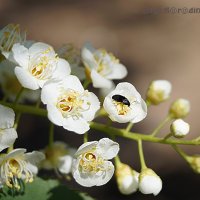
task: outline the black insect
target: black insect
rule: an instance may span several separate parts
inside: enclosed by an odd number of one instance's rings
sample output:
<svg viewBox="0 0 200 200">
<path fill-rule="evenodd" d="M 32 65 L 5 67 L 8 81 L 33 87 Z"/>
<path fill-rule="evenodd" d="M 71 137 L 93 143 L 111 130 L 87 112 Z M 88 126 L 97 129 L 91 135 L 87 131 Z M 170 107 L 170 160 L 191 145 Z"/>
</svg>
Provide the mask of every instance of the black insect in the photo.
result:
<svg viewBox="0 0 200 200">
<path fill-rule="evenodd" d="M 121 95 L 114 95 L 113 94 L 112 99 L 118 102 L 120 102 L 124 104 L 125 105 L 130 106 L 130 104 L 129 100 L 125 97 Z"/>
</svg>

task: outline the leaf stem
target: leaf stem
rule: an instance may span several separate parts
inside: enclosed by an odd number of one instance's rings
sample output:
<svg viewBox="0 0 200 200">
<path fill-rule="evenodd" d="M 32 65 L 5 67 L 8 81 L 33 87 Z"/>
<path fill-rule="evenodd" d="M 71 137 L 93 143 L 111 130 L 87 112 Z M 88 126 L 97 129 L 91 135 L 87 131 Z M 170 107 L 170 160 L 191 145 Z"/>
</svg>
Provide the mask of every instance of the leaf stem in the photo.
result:
<svg viewBox="0 0 200 200">
<path fill-rule="evenodd" d="M 49 136 L 49 147 L 52 147 L 53 146 L 54 138 L 54 124 L 52 123 L 50 123 Z"/>
<path fill-rule="evenodd" d="M 140 138 L 138 141 L 138 150 L 140 159 L 141 169 L 142 170 L 146 169 L 147 168 L 144 157 L 143 149 L 142 145 L 142 141 Z"/>
<path fill-rule="evenodd" d="M 88 142 L 88 135 L 87 131 L 84 135 L 84 139 L 83 137 L 84 143 Z"/>
<path fill-rule="evenodd" d="M 129 132 L 132 128 L 134 124 L 135 123 L 129 122 L 128 127 L 127 125 L 126 131 Z"/>
</svg>

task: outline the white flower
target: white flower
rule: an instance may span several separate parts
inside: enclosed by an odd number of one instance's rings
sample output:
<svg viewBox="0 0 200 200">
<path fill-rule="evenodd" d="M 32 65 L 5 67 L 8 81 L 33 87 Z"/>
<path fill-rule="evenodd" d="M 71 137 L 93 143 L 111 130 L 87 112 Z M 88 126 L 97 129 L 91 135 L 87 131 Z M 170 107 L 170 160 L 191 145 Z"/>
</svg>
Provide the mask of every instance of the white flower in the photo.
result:
<svg viewBox="0 0 200 200">
<path fill-rule="evenodd" d="M 183 119 L 178 119 L 174 121 L 171 126 L 171 130 L 174 136 L 177 137 L 183 137 L 188 134 L 190 129 L 190 125 L 182 120 Z"/>
<path fill-rule="evenodd" d="M 188 100 L 180 98 L 180 99 L 177 100 L 173 102 L 170 108 L 170 113 L 172 117 L 176 119 L 179 118 L 183 118 L 187 116 L 189 114 L 190 110 L 190 102 Z"/>
<path fill-rule="evenodd" d="M 17 133 L 15 129 L 13 128 L 14 124 L 15 114 L 13 110 L 7 107 L 0 105 L 0 151 L 1 151 L 6 148 L 13 144 L 17 137 Z"/>
<path fill-rule="evenodd" d="M 147 93 L 147 100 L 152 104 L 156 105 L 166 100 L 170 97 L 171 89 L 172 87 L 170 82 L 166 80 L 156 80 L 152 82 L 149 87 Z"/>
<path fill-rule="evenodd" d="M 73 44 L 66 44 L 59 48 L 57 52 L 59 57 L 65 59 L 69 62 L 71 69 L 71 74 L 76 76 L 82 81 L 83 79 L 84 81 L 86 77 L 85 73 L 85 69 L 82 65 L 81 59 L 80 52 Z"/>
<path fill-rule="evenodd" d="M 130 122 L 134 123 L 138 122 L 142 120 L 146 117 L 147 113 L 147 108 L 146 104 L 140 95 L 132 84 L 125 82 L 121 83 L 119 83 L 113 91 L 106 96 L 103 104 L 104 108 L 109 115 L 110 119 L 117 122 L 122 123 Z"/>
<path fill-rule="evenodd" d="M 83 62 L 86 68 L 86 73 L 91 79 L 94 87 L 97 88 L 111 88 L 113 79 L 120 79 L 124 78 L 127 74 L 127 70 L 125 66 L 120 63 L 119 64 L 119 60 L 115 58 L 113 54 L 105 52 L 107 51 L 103 49 L 94 49 L 90 44 L 86 44 L 82 49 L 81 54 Z"/>
<path fill-rule="evenodd" d="M 154 194 L 155 197 L 161 190 L 162 188 L 162 180 L 160 178 L 152 169 L 147 168 L 143 170 L 142 171 L 139 176 L 139 188 L 140 192 L 142 192 L 144 194 Z"/>
<path fill-rule="evenodd" d="M 70 75 L 65 79 L 58 81 L 50 81 L 46 84 L 44 86 L 42 90 L 41 99 L 44 104 L 47 104 L 48 116 L 49 120 L 58 126 L 62 126 L 69 131 L 73 131 L 79 134 L 83 134 L 89 130 L 89 124 L 88 122 L 93 120 L 97 111 L 100 107 L 100 102 L 95 94 L 84 89 L 81 83 L 77 77 Z"/>
<path fill-rule="evenodd" d="M 112 178 L 114 171 L 114 167 L 112 163 L 113 162 L 108 161 L 116 156 L 119 150 L 119 144 L 107 138 L 100 139 L 99 142 L 97 141 L 88 142 L 81 145 L 75 155 L 75 157 L 73 161 L 72 170 L 72 174 L 75 180 L 81 185 L 87 187 L 96 186 L 100 186 L 105 184 Z"/>
<path fill-rule="evenodd" d="M 3 28 L 0 32 L 0 49 L 2 54 L 8 59 L 10 56 L 11 50 L 14 44 L 17 43 L 21 43 L 25 41 L 26 39 L 26 32 L 22 32 L 21 33 L 19 24 L 9 24 Z"/>
<path fill-rule="evenodd" d="M 19 44 L 15 44 L 12 49 L 14 58 L 19 65 L 15 69 L 15 73 L 19 81 L 23 87 L 34 90 L 41 88 L 42 88 L 45 82 L 53 78 L 61 78 L 66 76 L 70 74 L 71 70 L 69 65 L 67 61 L 63 59 L 58 58 L 53 49 L 50 45 L 44 43 L 38 42 L 39 43 L 34 43 L 30 48 L 26 48 L 25 46 Z"/>
<path fill-rule="evenodd" d="M 21 85 L 15 75 L 14 70 L 14 69 L 16 65 L 12 62 L 8 60 L 3 60 L 0 64 L 0 82 L 3 92 L 10 100 L 14 101 L 22 86 Z M 26 89 L 28 90 L 24 91 L 20 97 L 20 102 L 25 100 L 26 99 L 30 100 L 31 101 L 36 101 L 39 99 L 40 95 L 40 91 L 38 90 L 34 91 Z"/>
<path fill-rule="evenodd" d="M 75 149 L 68 147 L 67 146 L 65 143 L 56 141 L 52 144 L 53 145 L 49 147 L 49 146 L 45 148 L 42 152 L 45 154 L 46 158 L 46 159 L 41 162 L 41 167 L 48 170 L 54 169 L 58 169 L 62 174 L 67 174 L 71 172 L 72 160 L 73 159 L 72 157 L 76 151 Z"/>
<path fill-rule="evenodd" d="M 123 194 L 128 195 L 133 193 L 137 191 L 138 187 L 138 181 L 139 173 L 132 169 L 131 168 L 131 167 L 125 164 L 121 163 L 120 162 L 119 166 L 117 165 L 116 171 L 116 175 L 119 191 Z"/>
<path fill-rule="evenodd" d="M 26 149 L 15 149 L 13 150 L 7 154 L 3 154 L 0 158 L 0 180 L 2 185 L 6 184 L 8 187 L 17 189 L 18 190 L 20 189 L 20 185 L 19 180 L 21 179 L 25 181 L 25 183 L 34 181 L 33 180 L 33 176 L 37 174 L 38 170 L 39 169 L 35 166 L 43 159 L 44 159 L 44 154 L 40 152 L 34 151 L 31 153 L 26 153 L 25 155 Z"/>
</svg>

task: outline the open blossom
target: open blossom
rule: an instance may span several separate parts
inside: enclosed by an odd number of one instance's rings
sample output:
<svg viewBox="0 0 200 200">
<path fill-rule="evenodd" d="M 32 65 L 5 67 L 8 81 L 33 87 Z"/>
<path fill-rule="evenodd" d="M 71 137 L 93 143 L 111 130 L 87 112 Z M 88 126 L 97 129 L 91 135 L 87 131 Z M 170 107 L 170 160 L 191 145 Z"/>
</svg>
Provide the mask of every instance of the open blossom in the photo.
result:
<svg viewBox="0 0 200 200">
<path fill-rule="evenodd" d="M 148 100 L 151 104 L 156 105 L 160 103 L 161 103 L 166 100 L 170 97 L 171 89 L 172 87 L 170 82 L 166 80 L 156 80 L 151 83 L 147 92 L 147 102 Z"/>
<path fill-rule="evenodd" d="M 27 149 L 15 149 L 13 150 L 7 154 L 5 154 L 1 155 L 0 160 L 0 178 L 1 186 L 6 185 L 11 188 L 14 188 L 18 190 L 20 189 L 20 179 L 25 181 L 25 183 L 31 183 L 33 180 L 34 175 L 36 175 L 38 171 L 38 169 L 36 165 L 43 159 L 44 159 L 44 154 L 40 152 L 34 151 L 30 153 L 25 153 Z"/>
<path fill-rule="evenodd" d="M 62 80 L 49 81 L 47 84 L 45 84 L 42 90 L 41 97 L 42 103 L 47 104 L 48 116 L 49 120 L 55 124 L 59 126 L 63 126 L 67 130 L 75 132 L 79 134 L 83 134 L 89 130 L 89 122 L 93 120 L 97 111 L 100 107 L 100 102 L 95 94 L 84 89 L 81 83 L 77 77 L 71 75 L 66 78 Z"/>
<path fill-rule="evenodd" d="M 60 173 L 65 174 L 67 174 L 71 172 L 72 162 L 73 157 L 72 157 L 76 151 L 75 149 L 68 147 L 67 146 L 65 143 L 56 141 L 52 145 L 45 148 L 42 152 L 45 154 L 46 158 L 41 163 L 41 167 L 48 170 L 55 169 L 57 169 Z"/>
<path fill-rule="evenodd" d="M 127 70 L 125 66 L 121 64 L 117 58 L 112 54 L 103 49 L 94 49 L 91 45 L 87 44 L 82 48 L 81 54 L 83 62 L 86 68 L 86 73 L 91 79 L 94 87 L 97 88 L 111 88 L 113 83 L 112 84 L 112 80 L 116 79 L 120 79 L 124 78 L 127 74 Z"/>
<path fill-rule="evenodd" d="M 13 110 L 7 107 L 0 105 L 0 151 L 1 151 L 6 148 L 13 144 L 17 137 L 17 133 L 15 129 L 13 128 L 14 124 L 15 114 Z"/>
<path fill-rule="evenodd" d="M 39 42 L 38 42 L 31 45 L 30 48 L 26 48 L 26 47 L 18 43 L 14 45 L 12 49 L 13 53 L 13 56 L 15 60 L 18 64 L 15 69 L 15 73 L 19 81 L 23 87 L 34 90 L 41 88 L 42 88 L 45 82 L 53 78 L 60 78 L 65 77 L 70 74 L 71 70 L 69 65 L 67 61 L 58 57 L 51 46 L 47 44 Z"/>
<path fill-rule="evenodd" d="M 11 51 L 14 44 L 17 43 L 21 43 L 25 41 L 26 39 L 26 32 L 22 32 L 20 29 L 20 28 L 19 24 L 9 24 L 3 28 L 0 32 L 0 50 L 3 55 L 8 59 L 10 56 Z"/>
<path fill-rule="evenodd" d="M 147 113 L 147 108 L 146 104 L 140 95 L 132 84 L 125 82 L 118 84 L 115 89 L 106 96 L 103 104 L 104 108 L 109 115 L 110 119 L 117 122 L 122 123 L 130 122 L 134 123 L 138 122 L 142 120 L 146 117 Z"/>
<path fill-rule="evenodd" d="M 80 146 L 76 153 L 74 157 L 72 168 L 72 174 L 75 180 L 81 185 L 87 187 L 96 186 L 100 186 L 106 184 L 112 177 L 114 173 L 114 166 L 112 162 L 108 161 L 116 156 L 119 150 L 119 144 L 107 138 L 104 138 L 98 141 L 87 142 Z"/>
<path fill-rule="evenodd" d="M 116 177 L 118 185 L 119 191 L 123 194 L 128 195 L 133 193 L 137 191 L 138 189 L 138 181 L 139 173 L 134 170 L 129 166 L 125 164 L 121 163 L 117 165 L 116 172 Z"/>
<path fill-rule="evenodd" d="M 3 92 L 10 100 L 14 101 L 17 95 L 20 91 L 22 87 L 17 78 L 16 77 L 15 72 L 14 74 L 15 64 L 7 59 L 0 62 L 0 84 Z M 35 91 L 26 89 L 27 90 L 22 93 L 20 97 L 20 102 L 25 100 L 25 99 L 35 102 L 33 101 L 37 101 L 40 97 L 40 91 L 38 90 Z"/>
<path fill-rule="evenodd" d="M 143 170 L 142 171 L 139 176 L 139 189 L 141 193 L 146 194 L 153 194 L 155 196 L 161 191 L 162 187 L 162 180 L 160 178 L 152 169 L 147 168 Z"/>
</svg>

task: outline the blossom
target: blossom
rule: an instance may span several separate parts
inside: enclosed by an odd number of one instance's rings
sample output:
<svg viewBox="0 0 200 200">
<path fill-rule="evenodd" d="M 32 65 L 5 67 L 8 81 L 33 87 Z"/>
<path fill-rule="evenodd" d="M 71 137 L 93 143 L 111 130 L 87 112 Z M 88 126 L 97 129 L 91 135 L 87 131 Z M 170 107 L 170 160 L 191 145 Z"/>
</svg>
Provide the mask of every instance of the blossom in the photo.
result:
<svg viewBox="0 0 200 200">
<path fill-rule="evenodd" d="M 69 65 L 67 61 L 58 57 L 51 46 L 47 44 L 39 42 L 38 42 L 31 45 L 30 48 L 26 48 L 26 47 L 18 43 L 14 45 L 12 49 L 13 53 L 14 60 L 20 65 L 15 67 L 15 73 L 19 81 L 23 87 L 34 90 L 38 89 L 43 87 L 44 83 L 49 80 L 55 78 L 60 78 L 65 77 L 70 74 L 71 70 Z"/>
<path fill-rule="evenodd" d="M 1 151 L 6 148 L 13 144 L 17 137 L 17 133 L 15 129 L 13 128 L 14 124 L 15 114 L 13 110 L 7 107 L 0 105 L 0 151 Z"/>
<path fill-rule="evenodd" d="M 119 83 L 113 91 L 106 96 L 103 104 L 104 108 L 109 115 L 110 119 L 117 122 L 122 123 L 130 122 L 134 123 L 138 122 L 142 120 L 146 117 L 147 113 L 147 108 L 146 104 L 139 93 L 137 91 L 133 85 L 127 82 L 122 82 L 124 83 Z"/>
<path fill-rule="evenodd" d="M 114 173 L 114 166 L 112 162 L 108 161 L 116 156 L 119 150 L 119 144 L 107 138 L 103 138 L 102 140 L 96 141 L 88 142 L 81 145 L 75 154 L 73 161 L 72 168 L 72 174 L 77 183 L 78 183 L 83 186 L 87 187 L 96 186 L 100 186 L 106 184 L 112 177 Z"/>
<path fill-rule="evenodd" d="M 140 192 L 142 192 L 144 194 L 154 194 L 155 197 L 161 190 L 162 188 L 162 180 L 160 178 L 152 169 L 147 168 L 143 170 L 142 171 L 139 176 L 139 188 Z"/>
<path fill-rule="evenodd" d="M 116 171 L 116 175 L 119 191 L 123 194 L 128 195 L 133 193 L 137 191 L 138 187 L 138 181 L 139 173 L 134 170 L 129 166 L 125 164 L 121 163 L 118 165 L 117 166 Z"/>
<path fill-rule="evenodd" d="M 0 32 L 0 49 L 2 54 L 8 59 L 10 56 L 11 50 L 14 44 L 17 43 L 21 43 L 25 41 L 26 39 L 26 32 L 22 32 L 20 29 L 20 28 L 19 24 L 9 24 L 3 28 Z"/>
<path fill-rule="evenodd" d="M 171 130 L 172 134 L 176 137 L 183 137 L 188 134 L 190 129 L 190 125 L 182 120 L 183 119 L 178 119 L 174 121 L 171 126 Z"/>
<path fill-rule="evenodd" d="M 33 180 L 33 176 L 37 174 L 38 170 L 36 165 L 43 159 L 44 159 L 44 154 L 40 152 L 34 151 L 30 153 L 25 153 L 27 149 L 18 148 L 20 149 L 15 149 L 10 152 L 6 154 L 1 155 L 0 160 L 0 176 L 1 188 L 4 184 L 11 188 L 14 188 L 18 190 L 20 189 L 20 180 L 24 180 L 26 184 L 28 181 L 30 184 Z"/>
<path fill-rule="evenodd" d="M 189 114 L 190 110 L 190 102 L 188 100 L 180 98 L 180 99 L 177 100 L 173 102 L 170 108 L 170 112 L 169 110 L 171 116 L 176 119 L 179 118 L 183 118 L 187 116 Z"/>
<path fill-rule="evenodd" d="M 151 103 L 152 104 L 156 105 L 160 103 L 161 103 L 166 100 L 170 97 L 171 89 L 172 87 L 170 82 L 166 80 L 156 80 L 152 82 L 149 87 L 147 93 L 147 101 Z"/>
<path fill-rule="evenodd" d="M 127 70 L 125 66 L 120 63 L 119 61 L 113 54 L 109 53 L 104 49 L 94 49 L 90 44 L 86 44 L 82 49 L 81 54 L 83 62 L 86 68 L 86 73 L 91 79 L 94 87 L 97 88 L 109 88 L 113 85 L 112 80 L 116 79 L 120 79 L 124 78 L 127 74 Z"/>
<path fill-rule="evenodd" d="M 93 120 L 97 111 L 100 107 L 100 102 L 95 94 L 84 89 L 81 83 L 77 77 L 71 75 L 66 78 L 62 80 L 58 80 L 50 81 L 46 84 L 44 86 L 42 90 L 41 97 L 42 103 L 47 104 L 48 116 L 49 120 L 58 126 L 62 126 L 69 131 L 73 131 L 79 134 L 82 134 L 89 130 L 89 124 L 88 122 Z"/>
<path fill-rule="evenodd" d="M 64 59 L 68 61 L 70 65 L 71 69 L 71 74 L 76 76 L 82 81 L 83 79 L 84 81 L 86 77 L 85 74 L 85 69 L 82 64 L 81 59 L 80 53 L 78 49 L 72 44 L 66 44 L 59 48 L 57 52 L 59 57 Z"/>
<path fill-rule="evenodd" d="M 15 64 L 7 59 L 0 62 L 0 82 L 3 93 L 11 100 L 14 101 L 17 95 L 20 91 L 22 86 L 21 85 L 16 77 L 14 72 Z M 38 100 L 40 96 L 40 91 L 38 90 L 34 91 L 26 89 L 20 96 L 20 101 L 25 101 L 23 100 L 27 99 L 34 102 Z"/>
<path fill-rule="evenodd" d="M 66 144 L 62 142 L 57 141 L 53 143 L 52 146 L 47 146 L 42 152 L 45 154 L 46 158 L 41 163 L 41 167 L 48 170 L 55 169 L 62 173 L 63 174 L 67 174 L 71 172 L 72 160 L 73 159 L 72 157 L 76 151 L 75 149 L 67 147 L 67 145 Z"/>
</svg>

